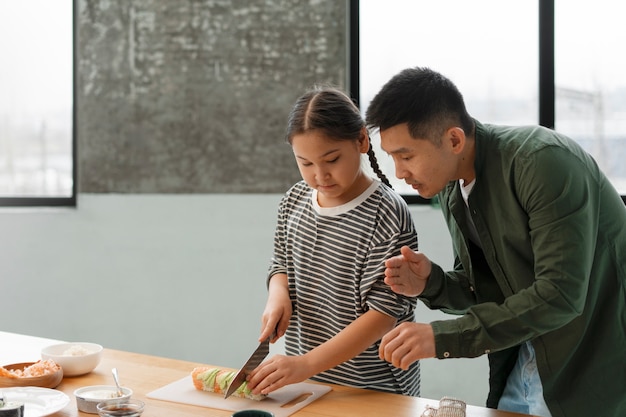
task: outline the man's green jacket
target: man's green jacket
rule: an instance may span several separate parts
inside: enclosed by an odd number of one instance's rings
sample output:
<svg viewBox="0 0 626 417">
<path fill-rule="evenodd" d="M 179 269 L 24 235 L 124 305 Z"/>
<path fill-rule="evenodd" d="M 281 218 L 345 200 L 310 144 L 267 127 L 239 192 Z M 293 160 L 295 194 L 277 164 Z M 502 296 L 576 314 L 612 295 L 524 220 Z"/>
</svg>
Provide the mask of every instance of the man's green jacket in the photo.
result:
<svg viewBox="0 0 626 417">
<path fill-rule="evenodd" d="M 554 417 L 626 416 L 626 234 L 626 208 L 619 195 L 592 158 L 572 140 L 542 127 L 513 127 L 486 125 L 476 122 L 475 149 L 476 182 L 469 198 L 469 211 L 480 240 L 478 247 L 470 242 L 465 203 L 457 181 L 450 183 L 438 196 L 452 239 L 456 259 L 454 271 L 445 272 L 435 264 L 427 286 L 420 298 L 430 307 L 461 314 L 458 318 L 433 322 L 437 358 L 477 357 L 486 353 L 490 356 L 490 394 L 487 405 L 495 408 L 517 353 L 517 347 L 524 342 L 532 341 L 546 401 Z"/>
</svg>

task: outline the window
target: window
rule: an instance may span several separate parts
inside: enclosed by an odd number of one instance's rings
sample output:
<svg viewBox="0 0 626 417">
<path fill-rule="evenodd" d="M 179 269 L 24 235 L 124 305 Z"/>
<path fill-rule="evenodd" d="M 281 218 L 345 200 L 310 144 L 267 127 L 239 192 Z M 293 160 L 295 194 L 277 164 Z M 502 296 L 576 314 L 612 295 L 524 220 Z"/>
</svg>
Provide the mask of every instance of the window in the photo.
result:
<svg viewBox="0 0 626 417">
<path fill-rule="evenodd" d="M 621 194 L 626 195 L 626 99 L 626 56 L 621 50 L 626 43 L 626 28 L 623 24 L 622 4 L 611 0 L 597 0 L 592 3 L 582 0 L 556 0 L 555 7 L 555 128 L 576 140 L 590 153 Z"/>
<path fill-rule="evenodd" d="M 582 0 L 541 0 L 534 2 L 523 0 L 478 0 L 470 2 L 463 0 L 443 0 L 436 2 L 421 0 L 352 0 L 352 24 L 351 89 L 364 114 L 371 99 L 387 80 L 404 68 L 415 66 L 428 66 L 451 78 L 463 94 L 470 114 L 483 122 L 498 124 L 542 124 L 552 127 L 580 142 L 597 160 L 601 167 L 622 194 L 626 193 L 626 167 L 622 162 L 626 157 L 626 76 L 626 57 L 616 50 L 626 42 L 626 27 L 620 24 L 619 4 L 608 0 L 600 0 L 591 6 Z M 394 188 L 411 201 L 424 202 L 402 181 L 395 178 L 393 161 L 379 150 L 377 155 Z M 379 149 L 379 139 L 373 136 L 375 151 Z"/>
<path fill-rule="evenodd" d="M 0 165 L 0 206 L 75 206 L 74 115 L 74 39 L 73 2 L 66 0 L 21 0 L 0 2 L 0 49 L 3 64 L 0 68 Z"/>
</svg>

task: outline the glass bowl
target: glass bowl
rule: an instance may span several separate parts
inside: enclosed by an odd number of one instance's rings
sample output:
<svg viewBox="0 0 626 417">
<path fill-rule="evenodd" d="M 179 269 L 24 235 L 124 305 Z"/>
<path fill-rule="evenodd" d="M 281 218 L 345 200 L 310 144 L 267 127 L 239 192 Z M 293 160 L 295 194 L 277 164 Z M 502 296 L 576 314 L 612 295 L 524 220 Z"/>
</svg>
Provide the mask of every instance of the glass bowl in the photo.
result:
<svg viewBox="0 0 626 417">
<path fill-rule="evenodd" d="M 98 403 L 96 408 L 99 416 L 102 417 L 139 417 L 143 413 L 145 405 L 143 401 L 135 399 L 123 399 L 121 400 L 110 400 Z"/>
</svg>

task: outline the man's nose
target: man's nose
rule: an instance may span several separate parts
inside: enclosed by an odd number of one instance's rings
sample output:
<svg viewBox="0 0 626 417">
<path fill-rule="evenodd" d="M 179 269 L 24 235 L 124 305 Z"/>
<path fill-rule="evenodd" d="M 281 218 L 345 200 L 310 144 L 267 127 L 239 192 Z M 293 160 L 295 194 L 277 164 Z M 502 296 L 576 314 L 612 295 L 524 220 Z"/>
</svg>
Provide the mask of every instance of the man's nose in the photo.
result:
<svg viewBox="0 0 626 417">
<path fill-rule="evenodd" d="M 410 174 L 405 168 L 400 165 L 397 165 L 396 163 L 395 170 L 395 175 L 397 178 L 402 180 L 407 178 L 411 175 Z"/>
</svg>

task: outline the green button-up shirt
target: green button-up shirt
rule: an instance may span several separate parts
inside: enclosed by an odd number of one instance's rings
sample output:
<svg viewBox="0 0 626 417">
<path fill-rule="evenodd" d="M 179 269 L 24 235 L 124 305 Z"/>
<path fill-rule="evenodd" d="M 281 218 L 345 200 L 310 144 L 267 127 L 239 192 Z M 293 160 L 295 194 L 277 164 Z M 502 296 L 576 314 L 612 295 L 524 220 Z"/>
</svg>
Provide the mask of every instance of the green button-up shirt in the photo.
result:
<svg viewBox="0 0 626 417">
<path fill-rule="evenodd" d="M 427 287 L 420 298 L 431 307 L 462 314 L 460 318 L 432 322 L 438 358 L 474 357 L 485 354 L 503 353 L 502 358 L 492 364 L 490 383 L 490 406 L 496 405 L 518 345 L 526 341 L 532 341 L 547 403 L 553 416 L 586 417 L 593 415 L 626 416 L 626 230 L 626 209 L 621 198 L 591 157 L 573 141 L 548 129 L 534 126 L 516 127 L 485 125 L 476 122 L 476 181 L 469 198 L 469 213 L 477 230 L 482 251 L 471 244 L 465 205 L 458 182 L 452 182 L 438 195 L 451 235 L 456 259 L 453 271 L 445 272 L 435 264 Z"/>
</svg>

